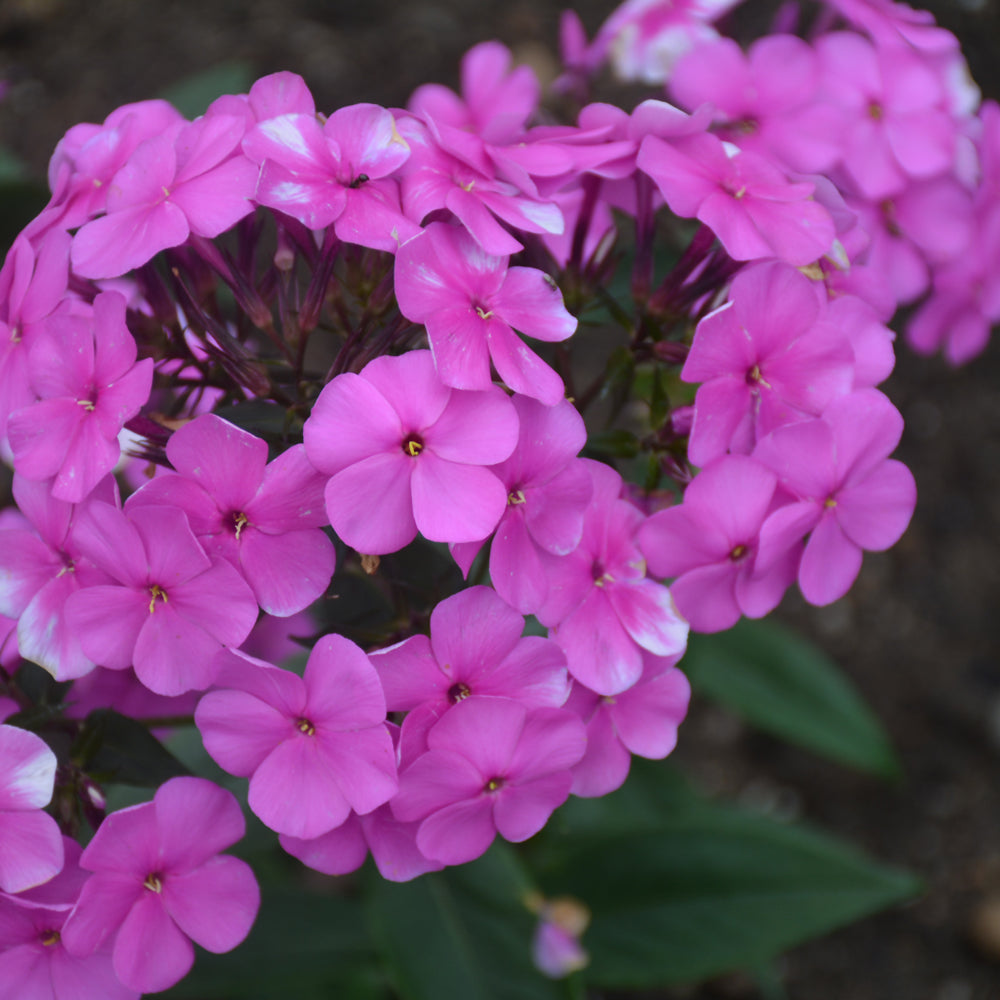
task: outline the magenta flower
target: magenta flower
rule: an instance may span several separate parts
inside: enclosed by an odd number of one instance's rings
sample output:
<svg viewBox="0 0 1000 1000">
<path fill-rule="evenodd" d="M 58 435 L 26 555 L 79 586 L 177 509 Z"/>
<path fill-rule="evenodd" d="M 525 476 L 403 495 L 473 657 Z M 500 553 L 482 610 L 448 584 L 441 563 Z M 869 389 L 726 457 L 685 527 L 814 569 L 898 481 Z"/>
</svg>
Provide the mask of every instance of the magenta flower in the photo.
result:
<svg viewBox="0 0 1000 1000">
<path fill-rule="evenodd" d="M 183 244 L 192 233 L 213 239 L 253 210 L 252 197 L 258 170 L 238 149 L 245 125 L 240 117 L 214 114 L 187 124 L 178 123 L 142 142 L 110 181 L 106 215 L 83 225 L 74 236 L 71 254 L 74 271 L 86 278 L 109 278 L 119 276 L 145 263 L 162 250 Z"/>
<path fill-rule="evenodd" d="M 436 377 L 430 351 L 413 351 L 404 355 L 378 357 L 357 374 L 341 374 L 323 389 L 303 430 L 306 452 L 314 467 L 330 477 L 325 494 L 327 513 L 335 532 L 349 545 L 361 552 L 381 554 L 396 551 L 411 542 L 418 531 L 432 541 L 459 542 L 483 539 L 496 527 L 508 500 L 501 480 L 485 467 L 507 459 L 517 443 L 517 413 L 507 396 L 497 386 L 481 392 L 448 389 Z"/>
<path fill-rule="evenodd" d="M 815 261 L 830 250 L 836 233 L 828 211 L 812 198 L 814 188 L 811 183 L 792 182 L 768 159 L 722 142 L 711 134 L 695 135 L 672 144 L 652 134 L 643 139 L 636 165 L 653 179 L 671 210 L 681 218 L 697 218 L 712 229 L 729 255 L 737 261 L 776 257 L 798 267 Z"/>
<path fill-rule="evenodd" d="M 525 170 L 517 170 L 517 183 L 502 179 L 479 138 L 445 126 L 439 129 L 431 118 L 425 123 L 408 115 L 397 122 L 414 153 L 406 166 L 401 184 L 403 207 L 408 217 L 421 222 L 434 212 L 444 209 L 453 214 L 488 255 L 508 255 L 522 249 L 522 245 L 500 222 L 522 232 L 559 234 L 564 231 L 564 220 L 555 202 L 538 198 L 535 186 Z M 467 147 L 458 154 L 455 149 L 459 143 Z"/>
<path fill-rule="evenodd" d="M 249 588 L 235 569 L 223 559 L 211 559 L 197 542 L 182 511 L 172 507 L 138 506 L 124 513 L 107 504 L 94 503 L 78 521 L 76 538 L 83 554 L 119 584 L 91 586 L 72 594 L 65 607 L 70 627 L 78 634 L 84 653 L 104 667 L 120 670 L 133 665 L 140 680 L 156 694 L 177 695 L 192 689 L 206 689 L 215 678 L 214 657 L 222 645 L 237 646 L 245 640 L 256 620 L 258 607 Z"/>
<path fill-rule="evenodd" d="M 400 776 L 400 789 L 392 803 L 393 814 L 402 821 L 421 821 L 416 842 L 422 854 L 448 864 L 461 864 L 482 855 L 498 833 L 511 842 L 527 840 L 544 826 L 552 812 L 567 799 L 572 781 L 570 768 L 583 756 L 586 740 L 582 723 L 575 715 L 557 708 L 529 709 L 508 698 L 478 696 L 467 699 L 447 713 L 428 733 L 429 750 L 417 758 Z"/>
<path fill-rule="evenodd" d="M 21 1000 L 88 1000 L 92 997 L 102 1000 L 138 1000 L 139 992 L 121 984 L 113 970 L 110 945 L 107 943 L 91 955 L 81 958 L 72 955 L 66 950 L 61 938 L 61 930 L 89 874 L 81 869 L 78 863 L 82 848 L 70 838 L 64 838 L 66 862 L 62 872 L 40 887 L 11 896 L 0 896 L 0 995 Z"/>
<path fill-rule="evenodd" d="M 69 914 L 69 907 L 29 905 L 17 902 L 17 896 L 0 901 L 0 937 L 6 949 L 0 952 L 0 995 L 21 1000 L 76 1000 L 81 997 L 99 997 L 103 1000 L 138 1000 L 140 992 L 122 984 L 114 973 L 110 949 L 105 947 L 84 958 L 73 957 L 64 947 L 60 932 Z"/>
<path fill-rule="evenodd" d="M 533 708 L 561 706 L 570 692 L 564 655 L 555 642 L 536 636 L 522 637 L 524 619 L 487 587 L 479 586 L 466 589 L 438 604 L 430 618 L 430 638 L 420 634 L 370 656 L 381 680 L 389 710 L 409 712 L 403 724 L 403 734 L 411 753 L 413 745 L 423 748 L 424 734 L 452 707 L 474 694 L 505 697 Z"/>
<path fill-rule="evenodd" d="M 425 325 L 438 374 L 445 385 L 463 389 L 487 389 L 491 384 L 490 359 L 504 382 L 514 390 L 552 405 L 564 396 L 564 387 L 558 375 L 515 336 L 512 327 L 543 341 L 562 341 L 572 335 L 578 322 L 565 308 L 560 290 L 546 273 L 533 268 L 508 268 L 508 258 L 487 255 L 469 234 L 455 227 L 433 222 L 425 231 L 401 247 L 396 258 L 395 281 L 400 310 L 408 319 Z"/>
<path fill-rule="evenodd" d="M 639 528 L 638 541 L 652 572 L 661 577 L 676 578 L 670 589 L 678 608 L 696 632 L 715 632 L 732 627 L 743 613 L 756 619 L 774 610 L 794 577 L 797 564 L 777 561 L 766 573 L 754 572 L 761 525 L 772 510 L 777 479 L 770 469 L 749 456 L 729 455 L 710 462 L 686 488 L 683 503 L 655 513 Z"/>
<path fill-rule="evenodd" d="M 227 952 L 244 940 L 256 916 L 260 900 L 259 889 L 250 867 L 243 861 L 220 852 L 242 838 L 246 826 L 235 796 L 204 779 L 178 776 L 161 785 L 152 801 L 110 814 L 81 856 L 80 865 L 92 873 L 61 933 L 66 948 L 73 955 L 85 957 L 113 938 L 112 960 L 115 974 L 124 985 L 142 993 L 164 991 L 186 975 L 194 961 L 192 941 L 215 953 Z"/>
<path fill-rule="evenodd" d="M 825 34 L 816 44 L 826 79 L 825 88 L 828 99 L 842 107 L 852 120 L 844 134 L 842 166 L 858 189 L 869 199 L 878 200 L 898 193 L 911 178 L 926 178 L 946 172 L 954 163 L 959 125 L 949 112 L 947 95 L 942 77 L 912 47 L 901 45 L 876 46 L 857 33 L 844 31 Z"/>
<path fill-rule="evenodd" d="M 419 86 L 410 98 L 408 109 L 420 118 L 433 118 L 437 124 L 474 133 L 488 143 L 506 144 L 516 141 L 521 135 L 527 121 L 536 109 L 541 94 L 537 78 L 529 66 L 521 65 L 511 71 L 511 52 L 498 42 L 485 42 L 471 48 L 463 57 L 461 67 L 461 97 L 439 83 Z"/>
<path fill-rule="evenodd" d="M 63 840 L 55 820 L 42 810 L 52 798 L 57 760 L 55 755 L 42 739 L 33 733 L 9 725 L 0 725 L 0 891 L 17 893 L 41 884 L 54 877 L 63 868 L 64 858 Z"/>
<path fill-rule="evenodd" d="M 499 596 L 523 614 L 533 614 L 544 604 L 549 583 L 543 554 L 566 555 L 576 547 L 582 535 L 584 515 L 592 494 L 591 478 L 587 465 L 574 459 L 586 442 L 586 431 L 582 418 L 570 402 L 563 400 L 549 408 L 531 398 L 515 395 L 512 400 L 518 412 L 520 431 L 518 445 L 511 457 L 493 468 L 507 489 L 508 504 L 494 535 L 490 552 L 490 579 Z M 466 575 L 480 546 L 479 542 L 451 546 L 453 554 Z"/>
<path fill-rule="evenodd" d="M 332 225 L 340 240 L 394 252 L 399 244 L 419 232 L 419 228 L 400 212 L 398 188 L 392 177 L 410 156 L 410 147 L 397 130 L 392 113 L 374 104 L 359 104 L 336 110 L 322 125 L 314 114 L 285 114 L 262 122 L 243 139 L 243 152 L 261 168 L 256 197 L 258 202 L 295 218 L 314 231 Z"/>
<path fill-rule="evenodd" d="M 632 686 L 642 674 L 642 649 L 663 657 L 681 653 L 686 646 L 688 626 L 678 615 L 667 588 L 646 577 L 646 563 L 633 537 L 644 517 L 637 508 L 621 498 L 622 478 L 605 464 L 582 459 L 589 465 L 593 484 L 593 498 L 586 514 L 581 542 L 570 555 L 548 558 L 549 598 L 537 615 L 566 653 L 569 673 L 601 695 L 615 695 Z"/>
<path fill-rule="evenodd" d="M 916 502 L 916 486 L 911 472 L 900 462 L 887 458 L 899 442 L 903 425 L 902 416 L 883 395 L 874 389 L 863 389 L 834 401 L 819 419 L 781 428 L 759 443 L 753 457 L 774 470 L 781 485 L 797 499 L 773 512 L 761 527 L 757 569 L 763 573 L 809 533 L 797 574 L 802 594 L 813 604 L 825 605 L 845 595 L 860 570 L 863 550 L 882 551 L 895 544 L 907 527 Z"/>
<path fill-rule="evenodd" d="M 798 271 L 781 263 L 766 263 L 746 269 L 733 280 L 728 303 L 701 321 L 681 375 L 684 381 L 702 383 L 695 398 L 695 415 L 689 448 L 690 460 L 700 466 L 729 451 L 748 453 L 756 441 L 780 425 L 820 414 L 832 399 L 849 391 L 853 385 L 853 351 L 845 335 L 823 319 L 822 303 L 812 282 Z"/>
<path fill-rule="evenodd" d="M 52 197 L 49 205 L 27 230 L 32 240 L 36 240 L 39 233 L 74 229 L 105 210 L 112 180 L 142 142 L 186 123 L 179 112 L 165 100 L 148 100 L 121 106 L 108 115 L 103 124 L 81 123 L 70 128 L 57 145 L 50 162 L 48 176 Z"/>
<path fill-rule="evenodd" d="M 335 555 L 331 540 L 319 528 L 327 522 L 323 502 L 324 478 L 310 465 L 302 446 L 292 446 L 268 465 L 266 442 L 212 414 L 205 414 L 176 430 L 167 443 L 167 457 L 178 473 L 161 475 L 149 482 L 129 498 L 129 510 L 146 505 L 175 506 L 183 510 L 197 539 L 211 554 L 223 556 L 244 576 L 261 608 L 269 614 L 285 617 L 303 610 L 325 591 L 334 571 Z"/>
<path fill-rule="evenodd" d="M 125 323 L 125 298 L 116 292 L 103 292 L 94 299 L 93 318 L 73 315 L 52 318 L 34 340 L 28 358 L 28 378 L 40 401 L 13 413 L 7 427 L 16 470 L 30 480 L 52 479 L 52 496 L 75 503 L 81 501 L 116 464 L 120 456 L 118 436 L 127 420 L 136 415 L 149 398 L 152 383 L 153 361 L 150 357 L 137 362 L 137 346 Z"/>
<path fill-rule="evenodd" d="M 773 157 L 792 170 L 808 172 L 828 170 L 840 156 L 842 134 L 847 123 L 846 115 L 831 102 L 820 99 L 821 68 L 815 51 L 805 41 L 792 35 L 773 34 L 757 40 L 745 54 L 735 42 L 725 37 L 699 47 L 679 60 L 668 84 L 679 104 L 692 110 L 706 103 L 713 105 L 724 136 L 746 150 Z"/>
<path fill-rule="evenodd" d="M 397 790 L 395 756 L 386 724 L 385 698 L 376 671 L 359 647 L 339 635 L 328 635 L 312 648 L 303 678 L 231 650 L 220 654 L 219 690 L 211 691 L 200 700 L 195 719 L 207 750 L 220 765 L 233 774 L 250 777 L 248 804 L 263 822 L 276 831 L 309 840 L 341 825 L 352 811 L 367 813 L 388 800 Z"/>
</svg>

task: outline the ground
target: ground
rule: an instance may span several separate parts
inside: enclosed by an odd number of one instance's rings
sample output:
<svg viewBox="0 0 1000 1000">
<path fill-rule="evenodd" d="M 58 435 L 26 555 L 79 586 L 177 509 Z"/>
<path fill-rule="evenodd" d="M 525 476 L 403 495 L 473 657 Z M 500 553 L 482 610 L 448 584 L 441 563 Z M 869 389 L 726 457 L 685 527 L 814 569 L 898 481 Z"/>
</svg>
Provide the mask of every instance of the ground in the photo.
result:
<svg viewBox="0 0 1000 1000">
<path fill-rule="evenodd" d="M 865 778 L 757 734 L 715 707 L 697 703 L 682 732 L 678 757 L 708 789 L 781 814 L 795 814 L 839 833 L 877 857 L 920 873 L 928 885 L 922 899 L 791 952 L 779 966 L 791 1000 L 987 1000 L 1000 994 L 1000 806 L 996 777 L 1000 762 L 1000 345 L 994 343 L 984 356 L 958 371 L 900 348 L 897 371 L 885 389 L 904 414 L 907 429 L 899 455 L 917 475 L 920 502 L 910 531 L 891 553 L 868 557 L 858 583 L 845 599 L 822 611 L 788 599 L 780 613 L 822 643 L 845 669 L 883 720 L 903 762 L 905 776 L 895 787 Z M 67 127 L 79 121 L 100 121 L 115 105 L 152 96 L 192 73 L 232 60 L 249 62 L 255 75 L 288 68 L 304 74 L 323 109 L 363 100 L 398 106 L 419 83 L 435 80 L 455 85 L 460 54 L 474 42 L 498 36 L 544 73 L 553 66 L 559 4 L 544 0 L 365 0 L 213 0 L 90 0 L 0 0 L 0 76 L 10 84 L 0 111 L 0 137 L 40 176 L 52 148 Z M 1000 94 L 996 53 L 1000 16 L 992 0 L 967 0 L 939 11 L 939 18 L 962 35 L 975 76 L 988 94 Z M 668 995 L 753 999 L 754 987 L 738 976 Z M 611 3 L 588 0 L 580 10 L 591 32 L 609 10 Z M 759 21 L 765 5 L 751 0 L 739 17 Z"/>
</svg>

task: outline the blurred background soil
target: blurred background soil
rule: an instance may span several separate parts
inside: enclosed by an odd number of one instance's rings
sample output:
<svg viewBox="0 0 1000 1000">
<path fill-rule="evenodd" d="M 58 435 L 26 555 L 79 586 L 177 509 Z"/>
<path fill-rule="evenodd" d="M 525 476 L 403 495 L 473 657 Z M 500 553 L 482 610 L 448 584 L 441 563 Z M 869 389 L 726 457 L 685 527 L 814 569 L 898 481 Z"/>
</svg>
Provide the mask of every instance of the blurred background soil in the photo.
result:
<svg viewBox="0 0 1000 1000">
<path fill-rule="evenodd" d="M 907 430 L 898 455 L 913 469 L 919 485 L 919 506 L 908 534 L 891 553 L 867 557 L 860 579 L 847 597 L 827 609 L 812 609 L 790 594 L 780 612 L 829 650 L 880 715 L 900 755 L 906 776 L 895 786 L 863 777 L 751 731 L 717 707 L 695 703 L 676 754 L 706 789 L 779 816 L 802 818 L 837 832 L 879 859 L 919 872 L 928 887 L 921 899 L 791 952 L 777 968 L 791 1000 L 989 1000 L 1000 996 L 1000 460 L 1000 344 L 994 342 L 984 356 L 959 371 L 901 348 L 896 372 L 885 389 L 904 414 Z M 80 121 L 99 122 L 119 104 L 154 96 L 187 76 L 233 60 L 246 62 L 256 76 L 284 68 L 302 73 L 325 111 L 358 100 L 399 107 L 418 84 L 436 80 L 456 87 L 461 53 L 478 41 L 499 37 L 544 77 L 555 72 L 559 3 L 552 0 L 196 0 L 0 0 L 0 77 L 10 85 L 0 109 L 0 139 L 42 177 L 49 154 L 65 129 Z M 995 0 L 937 5 L 938 20 L 961 36 L 974 76 L 986 95 L 1000 95 L 1000 15 Z M 661 995 L 675 998 L 755 998 L 758 994 L 748 979 L 731 977 Z M 591 35 L 612 8 L 612 0 L 584 0 L 576 6 Z M 751 0 L 736 14 L 743 24 L 765 24 L 772 4 Z"/>
</svg>

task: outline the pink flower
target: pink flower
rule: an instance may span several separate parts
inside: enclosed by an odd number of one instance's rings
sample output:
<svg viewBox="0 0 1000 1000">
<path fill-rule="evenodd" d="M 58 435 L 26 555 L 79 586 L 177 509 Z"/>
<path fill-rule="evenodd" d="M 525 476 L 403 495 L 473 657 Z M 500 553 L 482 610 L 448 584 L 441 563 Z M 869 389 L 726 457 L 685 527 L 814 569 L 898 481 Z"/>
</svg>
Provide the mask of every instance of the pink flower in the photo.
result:
<svg viewBox="0 0 1000 1000">
<path fill-rule="evenodd" d="M 454 706 L 474 694 L 510 698 L 531 708 L 561 706 L 570 692 L 564 655 L 555 642 L 536 636 L 522 637 L 524 619 L 487 587 L 479 586 L 462 591 L 436 605 L 430 620 L 430 638 L 419 634 L 370 656 L 382 682 L 389 711 L 409 711 L 403 725 L 403 736 L 409 750 L 415 745 L 425 749 L 425 733 Z"/>
<path fill-rule="evenodd" d="M 250 777 L 248 804 L 266 825 L 279 832 L 308 840 L 341 825 L 352 811 L 367 813 L 388 800 L 397 789 L 394 749 L 385 724 L 386 708 L 379 677 L 365 654 L 355 644 L 338 635 L 328 635 L 313 645 L 303 678 L 231 650 L 220 654 L 219 690 L 208 692 L 199 703 L 195 718 L 207 750 L 220 765 L 233 774 Z"/>
<path fill-rule="evenodd" d="M 801 272 L 781 263 L 766 263 L 744 270 L 732 281 L 730 302 L 701 320 L 681 375 L 684 381 L 702 383 L 697 394 L 688 456 L 695 465 L 704 465 L 729 450 L 747 454 L 756 441 L 778 426 L 821 413 L 832 399 L 849 391 L 853 384 L 853 352 L 845 335 L 826 321 L 816 287 Z"/>
<path fill-rule="evenodd" d="M 503 144 L 514 142 L 521 136 L 526 122 L 536 109 L 541 94 L 537 78 L 530 67 L 522 65 L 511 71 L 511 52 L 498 42 L 485 42 L 471 48 L 463 57 L 461 67 L 461 97 L 448 88 L 437 84 L 429 84 L 419 87 L 410 98 L 408 109 L 420 118 L 433 118 L 437 123 L 478 134 L 486 143 Z"/>
<path fill-rule="evenodd" d="M 33 733 L 9 725 L 0 725 L 0 891 L 17 893 L 41 884 L 54 877 L 63 867 L 64 857 L 63 841 L 55 820 L 42 811 L 52 797 L 57 763 L 55 755 L 42 739 Z"/>
<path fill-rule="evenodd" d="M 34 242 L 40 232 L 74 229 L 105 210 L 112 180 L 142 142 L 185 123 L 178 111 L 164 100 L 149 100 L 124 105 L 114 110 L 101 125 L 83 123 L 73 126 L 58 143 L 49 164 L 48 180 L 53 194 L 49 205 L 27 230 Z"/>
<path fill-rule="evenodd" d="M 737 261 L 776 257 L 796 266 L 807 265 L 830 251 L 836 233 L 828 211 L 812 198 L 813 184 L 790 181 L 770 160 L 722 142 L 714 136 L 704 133 L 671 144 L 651 134 L 644 139 L 637 160 L 638 167 L 653 179 L 673 213 L 683 218 L 696 217 L 712 229 L 729 255 Z"/>
<path fill-rule="evenodd" d="M 8 417 L 13 412 L 35 401 L 28 374 L 28 349 L 45 327 L 45 320 L 54 312 L 63 312 L 66 307 L 60 308 L 67 290 L 70 239 L 68 234 L 57 232 L 47 235 L 35 248 L 23 234 L 15 240 L 0 270 L 0 442 L 6 437 Z"/>
<path fill-rule="evenodd" d="M 500 222 L 522 232 L 559 234 L 565 229 L 562 214 L 553 201 L 540 199 L 534 184 L 523 169 L 514 170 L 516 182 L 500 178 L 497 167 L 478 138 L 445 126 L 438 127 L 432 118 L 425 122 L 406 116 L 396 122 L 412 148 L 413 154 L 404 171 L 401 187 L 404 211 L 412 219 L 421 222 L 434 212 L 444 209 L 453 214 L 488 255 L 508 255 L 522 249 L 522 245 Z M 456 151 L 459 144 L 466 148 Z"/>
<path fill-rule="evenodd" d="M 81 869 L 78 863 L 82 848 L 73 840 L 64 837 L 66 864 L 61 873 L 41 887 L 11 896 L 0 896 L 0 995 L 21 1000 L 88 1000 L 92 997 L 102 1000 L 138 1000 L 139 993 L 119 982 L 112 967 L 111 950 L 107 944 L 86 958 L 73 957 L 66 949 L 61 939 L 61 930 L 89 874 Z"/>
<path fill-rule="evenodd" d="M 512 400 L 518 412 L 520 428 L 518 445 L 510 459 L 492 468 L 507 488 L 508 504 L 493 537 L 490 553 L 490 578 L 500 597 L 523 614 L 533 614 L 543 605 L 549 584 L 543 554 L 566 555 L 576 547 L 582 535 L 584 515 L 592 494 L 591 476 L 585 463 L 573 460 L 586 443 L 586 428 L 577 410 L 566 399 L 549 408 L 531 398 L 515 395 Z M 451 546 L 454 556 L 466 575 L 481 544 L 469 543 Z"/>
<path fill-rule="evenodd" d="M 692 110 L 707 102 L 715 106 L 723 135 L 744 149 L 773 157 L 792 170 L 811 172 L 829 169 L 839 157 L 846 116 L 832 103 L 819 99 L 820 67 L 815 51 L 803 40 L 791 35 L 768 35 L 751 45 L 746 55 L 732 39 L 720 39 L 700 46 L 680 59 L 668 84 L 678 103 Z"/>
<path fill-rule="evenodd" d="M 642 676 L 643 650 L 662 656 L 680 654 L 686 646 L 688 626 L 678 615 L 667 588 L 647 578 L 645 560 L 635 542 L 635 533 L 644 518 L 639 510 L 621 497 L 622 479 L 615 471 L 598 462 L 586 460 L 592 476 L 593 498 L 586 514 L 581 542 L 571 554 L 546 559 L 550 596 L 537 615 L 566 653 L 569 673 L 601 695 L 615 695 L 631 687 Z"/>
<path fill-rule="evenodd" d="M 565 708 L 579 714 L 587 728 L 587 749 L 585 755 L 574 768 L 572 794 L 583 797 L 603 796 L 621 786 L 628 775 L 632 754 L 651 759 L 662 759 L 671 753 L 676 744 L 678 727 L 686 715 L 690 696 L 690 686 L 685 675 L 672 664 L 680 657 L 656 657 L 646 653 L 644 657 L 644 674 L 634 686 L 616 696 L 601 696 L 576 681 Z"/>
<path fill-rule="evenodd" d="M 175 506 L 184 511 L 196 537 L 209 553 L 222 556 L 244 576 L 261 608 L 269 614 L 285 617 L 305 609 L 325 591 L 334 571 L 335 555 L 332 543 L 320 529 L 326 522 L 323 500 L 324 478 L 311 466 L 301 445 L 290 447 L 269 464 L 266 442 L 212 414 L 204 414 L 175 431 L 166 445 L 167 457 L 178 473 L 160 475 L 137 491 L 129 500 L 130 510 L 145 505 Z"/>
<path fill-rule="evenodd" d="M 449 864 L 461 864 L 482 855 L 499 832 L 506 840 L 520 842 L 538 833 L 553 811 L 567 799 L 572 781 L 569 769 L 583 756 L 586 740 L 579 718 L 557 707 L 532 710 L 507 698 L 479 696 L 464 700 L 437 723 L 428 735 L 429 750 L 417 758 L 400 776 L 400 790 L 391 805 L 395 816 L 404 822 L 421 820 L 416 843 L 422 854 Z"/>
<path fill-rule="evenodd" d="M 777 478 L 767 467 L 747 456 L 727 454 L 709 463 L 686 488 L 683 503 L 655 513 L 639 528 L 638 541 L 652 572 L 661 577 L 676 578 L 670 589 L 679 610 L 696 632 L 714 632 L 732 627 L 743 613 L 757 619 L 775 608 L 794 577 L 796 566 L 780 560 L 766 573 L 755 573 L 758 538 L 764 520 L 773 509 Z"/>
<path fill-rule="evenodd" d="M 125 323 L 125 299 L 116 292 L 103 292 L 95 298 L 92 318 L 79 316 L 53 317 L 33 342 L 28 358 L 28 377 L 40 401 L 13 413 L 7 427 L 16 470 L 30 480 L 54 478 L 51 492 L 58 499 L 79 503 L 115 465 L 120 457 L 118 436 L 127 420 L 136 415 L 148 399 L 152 384 L 153 362 L 150 357 L 137 362 L 137 346 Z"/>
<path fill-rule="evenodd" d="M 589 963 L 589 954 L 581 947 L 580 938 L 590 922 L 590 913 L 580 902 L 568 897 L 549 900 L 540 899 L 532 902 L 531 907 L 538 913 L 539 921 L 532 939 L 532 958 L 537 968 L 547 976 L 554 979 L 562 978 L 586 967 Z"/>
<path fill-rule="evenodd" d="M 111 582 L 108 576 L 83 557 L 75 538 L 76 520 L 83 505 L 75 505 L 53 498 L 46 483 L 32 482 L 15 474 L 13 491 L 15 500 L 35 531 L 16 529 L 0 533 L 0 612 L 18 619 L 18 643 L 22 655 L 48 670 L 58 680 L 74 679 L 89 673 L 96 664 L 83 653 L 78 637 L 66 620 L 65 605 L 70 596 L 82 588 Z M 116 502 L 116 488 L 112 478 L 108 477 L 93 492 L 87 502 Z"/>
<path fill-rule="evenodd" d="M 283 849 L 314 870 L 331 875 L 343 875 L 357 870 L 370 852 L 381 876 L 387 880 L 397 882 L 409 881 L 425 873 L 442 869 L 444 864 L 424 856 L 415 844 L 419 822 L 401 822 L 393 816 L 390 805 L 386 804 L 364 815 L 352 813 L 341 826 L 314 839 L 302 839 L 282 834 L 279 839 Z"/>
<path fill-rule="evenodd" d="M 222 645 L 237 646 L 245 640 L 256 620 L 258 607 L 247 584 L 226 560 L 211 559 L 197 542 L 182 511 L 172 507 L 141 506 L 122 512 L 107 504 L 94 503 L 77 525 L 77 537 L 81 552 L 119 584 L 90 586 L 72 595 L 65 606 L 70 625 L 78 635 L 85 654 L 104 667 L 121 670 L 133 665 L 140 680 L 156 694 L 172 695 L 209 687 L 217 673 L 212 661 Z"/>
<path fill-rule="evenodd" d="M 81 958 L 93 953 L 107 940 L 113 939 L 112 961 L 115 974 L 124 985 L 142 993 L 159 991 L 174 985 L 190 970 L 194 957 L 192 940 L 213 953 L 227 952 L 240 943 L 250 930 L 259 906 L 259 889 L 250 867 L 243 861 L 220 852 L 242 838 L 246 826 L 238 804 L 232 794 L 201 778 L 178 777 L 161 785 L 152 801 L 113 813 L 105 820 L 80 858 L 81 867 L 93 872 L 61 932 L 67 951 Z"/>
<path fill-rule="evenodd" d="M 877 200 L 900 192 L 910 178 L 926 178 L 946 172 L 954 163 L 958 128 L 948 109 L 948 97 L 940 75 L 910 46 L 896 45 L 874 46 L 860 34 L 845 31 L 826 34 L 816 44 L 826 79 L 826 96 L 851 116 L 851 125 L 846 129 L 842 164 L 851 180 L 866 197 Z"/>
<path fill-rule="evenodd" d="M 875 389 L 863 389 L 834 401 L 819 419 L 781 428 L 759 443 L 753 457 L 774 470 L 781 485 L 797 499 L 773 512 L 761 526 L 758 568 L 763 573 L 809 533 L 797 575 L 802 595 L 813 604 L 825 605 L 845 595 L 859 572 L 863 550 L 882 551 L 895 544 L 907 527 L 916 502 L 916 486 L 911 472 L 900 462 L 887 459 L 900 440 L 903 422 L 899 412 Z"/>
<path fill-rule="evenodd" d="M 410 156 L 410 146 L 397 130 L 392 113 L 374 104 L 359 104 L 337 110 L 322 125 L 313 114 L 286 114 L 263 121 L 243 139 L 243 150 L 251 160 L 262 165 L 256 193 L 256 201 L 293 217 L 315 231 L 331 225 L 341 240 L 392 252 L 420 229 L 401 213 L 394 175 Z"/>
<path fill-rule="evenodd" d="M 245 124 L 241 118 L 227 115 L 212 115 L 188 124 L 177 124 L 142 142 L 110 181 L 106 215 L 83 225 L 73 239 L 71 255 L 74 270 L 83 278 L 115 278 L 147 262 L 160 251 L 184 243 L 192 233 L 213 239 L 253 210 L 251 199 L 258 169 L 238 151 Z"/>
<path fill-rule="evenodd" d="M 487 255 L 469 234 L 455 227 L 434 223 L 399 249 L 396 260 L 395 281 L 400 310 L 408 319 L 425 324 L 437 372 L 445 385 L 463 389 L 487 389 L 491 386 L 490 359 L 509 388 L 552 405 L 564 396 L 564 387 L 558 375 L 515 336 L 512 327 L 543 341 L 563 341 L 574 333 L 578 321 L 565 309 L 559 287 L 540 269 L 517 267 L 508 269 L 508 258 Z"/>
<path fill-rule="evenodd" d="M 449 389 L 438 381 L 429 351 L 413 351 L 403 355 L 378 357 L 359 372 L 340 375 L 323 389 L 304 428 L 305 451 L 313 465 L 330 478 L 325 493 L 327 513 L 334 530 L 349 545 L 361 552 L 381 554 L 398 550 L 412 541 L 418 531 L 430 540 L 452 542 L 481 540 L 494 529 L 508 502 L 502 482 L 486 467 L 509 457 L 517 441 L 517 414 L 507 396 L 497 386 L 480 392 Z"/>
</svg>

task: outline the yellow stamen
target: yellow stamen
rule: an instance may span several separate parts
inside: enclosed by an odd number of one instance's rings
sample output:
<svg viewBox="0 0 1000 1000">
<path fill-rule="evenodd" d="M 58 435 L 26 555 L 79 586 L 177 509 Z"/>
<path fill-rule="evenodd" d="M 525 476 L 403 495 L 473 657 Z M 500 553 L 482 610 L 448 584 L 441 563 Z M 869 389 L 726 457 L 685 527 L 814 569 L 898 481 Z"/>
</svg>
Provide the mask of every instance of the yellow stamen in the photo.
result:
<svg viewBox="0 0 1000 1000">
<path fill-rule="evenodd" d="M 57 944 L 61 940 L 60 933 L 54 930 L 46 932 L 42 939 L 43 946 L 49 947 Z"/>
<path fill-rule="evenodd" d="M 507 501 L 508 505 L 518 505 L 526 503 L 526 498 L 522 490 L 518 489 L 513 491 L 508 494 Z"/>
<path fill-rule="evenodd" d="M 235 528 L 235 534 L 237 539 L 239 539 L 242 528 L 249 522 L 244 512 L 233 513 L 233 517 Z"/>
<path fill-rule="evenodd" d="M 95 403 L 90 400 L 77 400 L 77 405 L 79 405 L 89 412 L 93 412 L 95 408 Z"/>
<path fill-rule="evenodd" d="M 154 872 L 147 876 L 143 884 L 144 887 L 156 893 L 161 893 L 162 889 L 162 881 L 160 876 Z"/>
<path fill-rule="evenodd" d="M 165 591 L 161 589 L 159 585 L 154 585 L 150 588 L 151 598 L 148 611 L 152 614 L 155 610 L 155 605 L 158 598 L 162 598 L 165 603 L 168 602 L 168 597 Z"/>
<path fill-rule="evenodd" d="M 304 718 L 299 718 L 296 723 L 296 726 L 299 731 L 308 736 L 312 736 L 315 735 L 315 727 L 310 721 Z"/>
<path fill-rule="evenodd" d="M 488 311 L 484 311 L 482 307 L 477 305 L 475 308 L 476 312 L 480 319 L 486 320 L 490 319 L 493 314 L 492 310 Z"/>
<path fill-rule="evenodd" d="M 422 443 L 415 440 L 409 439 L 404 442 L 404 451 L 412 457 L 416 457 L 420 454 L 424 447 Z"/>
</svg>

